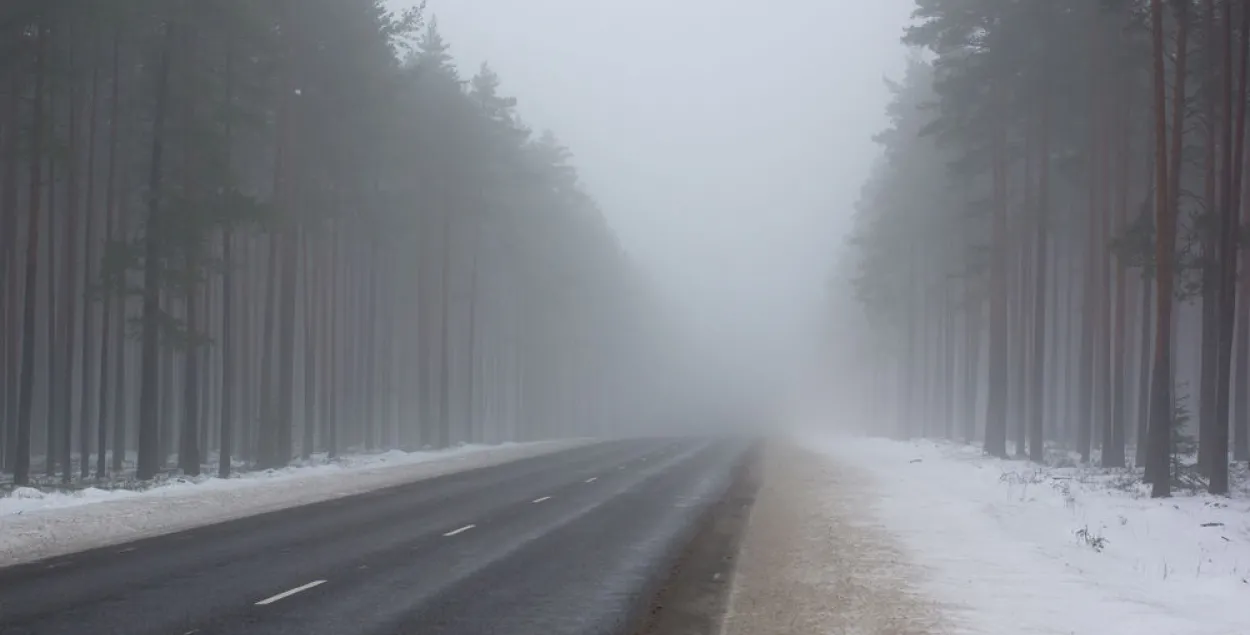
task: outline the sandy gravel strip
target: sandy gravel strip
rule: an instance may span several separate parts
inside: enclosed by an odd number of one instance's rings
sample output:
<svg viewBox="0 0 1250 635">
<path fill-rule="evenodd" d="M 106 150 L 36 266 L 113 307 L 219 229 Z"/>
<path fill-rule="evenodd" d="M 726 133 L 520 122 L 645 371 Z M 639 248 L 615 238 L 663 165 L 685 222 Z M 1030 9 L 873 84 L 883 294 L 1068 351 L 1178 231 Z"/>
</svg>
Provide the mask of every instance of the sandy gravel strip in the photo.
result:
<svg viewBox="0 0 1250 635">
<path fill-rule="evenodd" d="M 871 512 L 872 483 L 868 476 L 817 454 L 775 443 L 765 457 L 763 481 L 744 538 L 722 635 L 946 635 L 951 632 L 941 606 L 915 591 L 925 571 L 913 564 Z"/>
</svg>

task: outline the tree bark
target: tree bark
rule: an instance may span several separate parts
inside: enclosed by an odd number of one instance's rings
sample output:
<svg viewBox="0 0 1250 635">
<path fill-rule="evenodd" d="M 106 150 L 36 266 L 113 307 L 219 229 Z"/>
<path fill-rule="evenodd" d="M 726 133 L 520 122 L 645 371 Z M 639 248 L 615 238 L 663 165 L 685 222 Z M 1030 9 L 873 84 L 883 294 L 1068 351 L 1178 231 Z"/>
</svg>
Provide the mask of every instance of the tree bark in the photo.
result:
<svg viewBox="0 0 1250 635">
<path fill-rule="evenodd" d="M 1204 70 L 1206 136 L 1205 143 L 1204 190 L 1206 206 L 1206 222 L 1201 236 L 1202 270 L 1202 295 L 1199 406 L 1199 428 L 1198 467 L 1202 474 L 1209 475 L 1211 436 L 1209 430 L 1216 418 L 1217 386 L 1219 334 L 1219 298 L 1220 200 L 1216 197 L 1222 193 L 1217 190 L 1218 150 L 1228 140 L 1219 138 L 1220 126 L 1228 127 L 1227 99 L 1216 99 L 1220 92 L 1220 56 L 1212 52 L 1218 42 L 1221 48 L 1227 48 L 1226 43 L 1221 42 L 1215 26 L 1216 7 L 1214 0 L 1204 0 L 1204 36 L 1208 45 L 1207 66 Z"/>
<path fill-rule="evenodd" d="M 0 390 L 4 395 L 3 408 L 0 413 L 4 417 L 3 450 L 0 454 L 0 470 L 14 470 L 17 448 L 17 438 L 21 364 L 19 310 L 22 305 L 19 274 L 19 164 L 22 159 L 18 142 L 21 128 L 21 95 L 23 84 L 18 73 L 14 73 L 9 86 L 10 93 L 6 101 L 5 116 L 6 133 L 3 144 L 4 167 L 3 180 L 0 184 L 0 217 L 6 220 L 0 236 L 0 258 L 3 262 L 4 306 L 0 307 L 5 327 L 0 334 L 4 339 L 3 380 Z"/>
<path fill-rule="evenodd" d="M 236 411 L 235 407 L 236 367 L 235 357 L 237 348 L 234 324 L 234 294 L 235 296 L 233 245 L 234 240 L 233 231 L 228 227 L 223 231 L 222 240 L 223 289 L 221 310 L 222 330 L 221 398 L 221 419 L 219 434 L 218 477 L 227 479 L 231 473 Z"/>
<path fill-rule="evenodd" d="M 1126 350 L 1127 327 L 1127 269 L 1123 256 L 1113 256 L 1115 261 L 1115 284 L 1112 368 L 1114 372 L 1112 391 L 1112 421 L 1109 442 L 1105 443 L 1102 452 L 1102 466 L 1107 467 L 1124 467 L 1126 463 L 1125 444 L 1128 396 L 1130 385 L 1128 379 L 1129 361 Z M 1116 205 L 1116 217 L 1112 233 L 1119 236 L 1125 235 L 1128 227 L 1128 193 L 1130 185 L 1130 164 L 1131 102 L 1128 97 L 1126 84 L 1120 83 L 1116 95 L 1121 115 L 1119 130 L 1119 152 L 1117 176 L 1119 195 Z"/>
<path fill-rule="evenodd" d="M 264 288 L 263 335 L 259 343 L 261 349 L 259 403 L 259 418 L 256 429 L 256 442 L 255 455 L 258 467 L 265 469 L 277 467 L 276 450 L 276 423 L 274 418 L 275 394 L 273 387 L 274 348 L 272 344 L 276 318 L 278 299 L 280 238 L 278 233 L 274 232 L 269 235 L 266 273 L 267 283 Z"/>
<path fill-rule="evenodd" d="M 47 358 L 47 381 L 45 391 L 46 408 L 44 412 L 45 422 L 45 476 L 51 478 L 56 475 L 58 463 L 61 457 L 59 442 L 61 431 L 61 411 L 65 407 L 63 398 L 66 388 L 61 379 L 63 356 L 58 317 L 64 310 L 58 298 L 58 270 L 57 247 L 59 242 L 63 242 L 63 237 L 58 241 L 58 227 L 56 188 L 56 153 L 48 151 L 48 177 L 45 185 L 47 201 L 47 261 L 48 273 L 45 285 L 47 312 L 46 316 Z M 57 92 L 55 83 L 49 83 L 47 112 L 49 143 L 54 145 L 56 141 Z"/>
<path fill-rule="evenodd" d="M 98 240 L 96 227 L 95 184 L 95 165 L 99 78 L 98 45 L 91 48 L 98 61 L 92 63 L 92 72 L 87 119 L 87 141 L 85 205 L 84 213 L 86 218 L 85 236 L 86 244 L 83 271 L 83 292 L 84 300 L 81 337 L 83 344 L 83 356 L 79 418 L 80 478 L 86 481 L 90 472 L 90 453 L 92 437 L 91 415 L 96 409 L 91 407 L 92 385 L 92 373 L 96 366 L 95 345 L 97 338 L 94 329 L 95 304 L 91 299 L 91 292 L 93 267 L 97 261 Z M 102 374 L 99 379 L 103 384 L 104 378 Z M 98 451 L 103 454 L 103 445 Z M 96 426 L 101 425 L 97 419 Z"/>
<path fill-rule="evenodd" d="M 319 283 L 313 244 L 308 232 L 304 232 L 302 241 L 304 257 L 303 316 L 303 359 L 302 364 L 304 409 L 302 426 L 301 457 L 305 460 L 310 460 L 314 445 L 316 393 L 316 364 L 318 359 L 315 353 L 316 343 L 316 332 L 314 328 L 314 295 L 313 290 Z"/>
<path fill-rule="evenodd" d="M 110 344 L 113 332 L 112 317 L 113 310 L 112 297 L 116 290 L 104 285 L 101 296 L 101 306 L 100 355 L 96 421 L 97 445 L 96 478 L 103 480 L 106 475 L 106 451 L 109 432 L 108 409 L 108 371 L 110 359 Z M 117 157 L 120 84 L 120 60 L 121 32 L 118 28 L 114 33 L 111 66 L 112 85 L 109 100 L 109 115 L 108 170 L 106 179 L 104 212 L 105 216 L 105 241 L 106 248 L 111 244 L 117 231 L 115 227 L 118 213 L 116 198 Z M 114 446 L 113 453 L 124 453 L 125 448 Z M 114 425 L 124 425 L 118 420 Z M 120 348 L 115 355 L 121 356 Z M 124 285 L 120 292 L 124 293 Z M 124 272 L 120 277 L 124 279 Z"/>
<path fill-rule="evenodd" d="M 332 460 L 338 456 L 339 387 L 341 374 L 340 365 L 343 359 L 341 352 L 342 331 L 341 308 L 339 304 L 341 271 L 339 264 L 339 246 L 342 239 L 339 235 L 339 223 L 332 220 L 329 233 L 330 249 L 329 264 L 327 277 L 328 291 L 326 295 L 324 308 L 329 322 L 326 329 L 326 336 L 328 360 L 323 393 L 327 402 L 324 409 L 327 417 L 325 444 L 328 458 Z"/>
<path fill-rule="evenodd" d="M 201 462 L 199 440 L 200 358 L 199 307 L 197 299 L 198 285 L 188 279 L 185 301 L 187 341 L 183 360 L 184 366 L 183 387 L 184 391 L 182 424 L 179 436 L 179 467 L 183 473 L 189 476 L 199 476 L 201 469 Z M 188 275 L 193 277 L 198 266 L 198 245 L 188 246 L 187 261 Z"/>
<path fill-rule="evenodd" d="M 20 486 L 29 484 L 31 461 L 30 453 L 34 374 L 35 361 L 34 357 L 38 256 L 42 182 L 41 177 L 44 123 L 43 98 L 46 64 L 47 28 L 41 21 L 35 25 L 36 55 L 32 110 L 30 178 L 30 193 L 28 199 L 27 238 L 23 308 L 22 358 L 14 469 L 14 484 Z"/>
<path fill-rule="evenodd" d="M 1044 434 L 1045 372 L 1047 282 L 1048 231 L 1050 211 L 1050 142 L 1051 110 L 1048 86 L 1044 84 L 1040 95 L 1039 168 L 1036 232 L 1036 241 L 1033 319 L 1033 360 L 1031 393 L 1033 398 L 1029 428 L 1029 459 L 1038 463 L 1044 462 Z M 1043 82 L 1049 82 L 1049 62 L 1043 61 Z"/>
<path fill-rule="evenodd" d="M 175 40 L 175 28 L 171 22 L 166 22 L 157 74 L 148 194 L 148 214 L 144 240 L 145 250 L 144 266 L 142 347 L 139 425 L 139 456 L 136 476 L 141 480 L 151 480 L 165 461 L 160 455 L 159 395 L 161 386 L 159 370 L 162 311 L 161 302 L 163 279 L 163 250 L 161 242 L 164 238 L 165 221 L 161 218 L 162 176 L 164 145 L 164 126 L 168 99 L 171 49 Z"/>
<path fill-rule="evenodd" d="M 994 133 L 993 179 L 994 191 L 994 204 L 992 234 L 992 257 L 990 281 L 989 389 L 987 403 L 984 449 L 989 455 L 1006 458 L 1007 374 L 1007 306 L 1008 302 L 1007 279 L 1007 239 L 1006 232 L 1007 194 L 1005 158 L 1006 121 L 998 121 Z M 1006 101 L 1003 86 L 994 88 L 1000 117 L 1005 117 Z"/>
<path fill-rule="evenodd" d="M 1172 421 L 1172 317 L 1174 280 L 1173 253 L 1175 241 L 1175 207 L 1168 166 L 1180 171 L 1179 159 L 1168 159 L 1165 94 L 1163 20 L 1161 0 L 1151 0 L 1153 59 L 1153 103 L 1155 115 L 1156 169 L 1156 231 L 1155 250 L 1157 298 L 1154 361 L 1152 376 L 1149 462 L 1146 467 L 1152 484 L 1152 497 L 1168 497 L 1171 490 L 1169 456 Z M 1177 3 L 1177 57 L 1173 104 L 1176 120 L 1183 119 L 1185 89 L 1185 69 L 1187 58 L 1188 8 L 1185 3 Z M 1173 151 L 1179 155 L 1182 134 L 1181 125 L 1174 125 Z"/>
<path fill-rule="evenodd" d="M 1211 434 L 1209 456 L 1209 492 L 1213 494 L 1227 494 L 1229 486 L 1228 466 L 1230 385 L 1237 284 L 1236 275 L 1242 168 L 1246 129 L 1247 65 L 1250 58 L 1250 10 L 1242 7 L 1237 67 L 1233 66 L 1233 8 L 1229 3 L 1225 9 L 1228 47 L 1225 52 L 1227 100 L 1231 137 L 1225 146 L 1224 197 L 1223 215 L 1224 229 L 1222 233 L 1219 330 L 1220 340 L 1217 362 L 1216 417 L 1207 431 Z"/>
<path fill-rule="evenodd" d="M 452 222 L 452 211 L 446 208 L 443 212 L 443 226 L 442 237 L 443 261 L 441 270 L 440 297 L 440 331 L 441 335 L 439 384 L 440 388 L 439 403 L 439 448 L 446 447 L 451 444 L 451 422 L 450 399 L 451 374 L 450 370 L 450 284 Z"/>
</svg>

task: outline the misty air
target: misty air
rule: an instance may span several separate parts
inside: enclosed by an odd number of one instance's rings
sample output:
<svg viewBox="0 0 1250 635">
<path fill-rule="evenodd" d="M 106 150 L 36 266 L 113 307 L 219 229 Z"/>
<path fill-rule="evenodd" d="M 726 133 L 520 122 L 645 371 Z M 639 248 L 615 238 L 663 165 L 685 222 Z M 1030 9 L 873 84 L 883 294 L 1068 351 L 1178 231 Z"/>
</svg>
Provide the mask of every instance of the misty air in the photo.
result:
<svg viewBox="0 0 1250 635">
<path fill-rule="evenodd" d="M 1236 635 L 1250 629 L 1250 253 L 1245 240 L 1250 219 L 1250 0 L 720 0 L 0 0 L 0 635 L 1071 635 Z"/>
</svg>

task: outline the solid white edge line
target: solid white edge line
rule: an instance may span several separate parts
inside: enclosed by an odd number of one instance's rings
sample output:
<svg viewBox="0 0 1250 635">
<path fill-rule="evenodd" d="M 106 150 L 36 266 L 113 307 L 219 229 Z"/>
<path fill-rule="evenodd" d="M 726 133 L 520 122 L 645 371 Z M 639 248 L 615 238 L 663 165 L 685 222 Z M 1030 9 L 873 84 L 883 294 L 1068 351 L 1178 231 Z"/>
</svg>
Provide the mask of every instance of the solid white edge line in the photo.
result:
<svg viewBox="0 0 1250 635">
<path fill-rule="evenodd" d="M 315 587 L 325 583 L 327 580 L 316 580 L 306 584 L 275 595 L 255 603 L 258 606 L 268 605 L 301 592 Z"/>
<path fill-rule="evenodd" d="M 541 498 L 533 500 L 532 503 L 541 503 L 545 501 L 549 500 L 553 497 L 549 496 L 546 496 Z"/>
<path fill-rule="evenodd" d="M 593 477 L 586 480 L 585 483 L 592 483 L 596 481 L 597 479 L 597 477 Z"/>
<path fill-rule="evenodd" d="M 476 525 L 471 524 L 444 534 L 444 537 L 451 537 L 467 531 L 475 527 Z"/>
</svg>

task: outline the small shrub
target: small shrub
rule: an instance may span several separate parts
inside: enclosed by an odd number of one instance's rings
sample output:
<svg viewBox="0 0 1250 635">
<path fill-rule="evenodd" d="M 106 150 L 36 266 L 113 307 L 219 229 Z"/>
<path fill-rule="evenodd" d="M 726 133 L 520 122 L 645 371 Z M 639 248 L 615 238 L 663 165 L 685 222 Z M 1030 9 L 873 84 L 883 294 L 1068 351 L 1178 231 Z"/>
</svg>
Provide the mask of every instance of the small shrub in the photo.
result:
<svg viewBox="0 0 1250 635">
<path fill-rule="evenodd" d="M 1075 532 L 1077 539 L 1097 552 L 1102 552 L 1109 542 L 1100 532 L 1092 531 L 1086 525 Z"/>
<path fill-rule="evenodd" d="M 1021 487 L 1020 498 L 1023 502 L 1026 498 L 1029 485 L 1039 484 L 1045 481 L 1045 475 L 1038 471 L 1031 471 L 1027 472 L 1005 472 L 1000 477 L 1000 482 L 1007 483 L 1010 489 L 1017 486 Z"/>
</svg>

